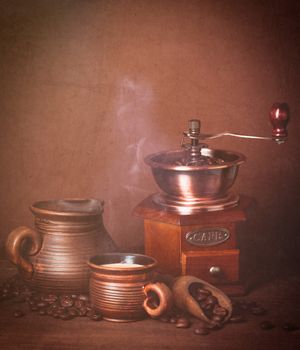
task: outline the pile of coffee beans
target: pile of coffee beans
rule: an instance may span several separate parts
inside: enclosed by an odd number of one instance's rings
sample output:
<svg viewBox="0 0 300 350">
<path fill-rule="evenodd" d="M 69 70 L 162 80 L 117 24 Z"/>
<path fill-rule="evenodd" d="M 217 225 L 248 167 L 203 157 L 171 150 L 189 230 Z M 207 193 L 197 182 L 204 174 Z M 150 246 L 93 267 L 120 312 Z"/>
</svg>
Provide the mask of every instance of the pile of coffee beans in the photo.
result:
<svg viewBox="0 0 300 350">
<path fill-rule="evenodd" d="M 232 323 L 239 323 L 246 322 L 248 318 L 252 316 L 252 315 L 261 317 L 267 315 L 267 311 L 264 307 L 260 306 L 257 302 L 245 299 L 239 299 L 232 302 L 233 308 L 231 317 L 229 321 Z M 299 327 L 295 323 L 289 322 L 285 322 L 279 325 L 284 330 L 290 332 L 299 330 Z M 264 320 L 259 323 L 260 328 L 263 330 L 270 330 L 278 326 L 272 321 L 268 320 Z"/>
<path fill-rule="evenodd" d="M 174 165 L 185 166 L 201 166 L 216 165 L 220 165 L 225 163 L 223 159 L 219 158 L 201 155 L 188 159 L 177 160 L 174 164 Z"/>
<path fill-rule="evenodd" d="M 214 331 L 220 330 L 225 324 L 226 316 L 228 316 L 228 310 L 220 305 L 218 299 L 207 289 L 201 283 L 194 283 L 189 286 L 189 291 L 192 296 L 197 302 L 203 311 L 206 317 L 213 322 L 208 323 L 203 320 L 196 319 L 175 308 L 168 314 L 162 316 L 159 320 L 163 322 L 167 322 L 173 324 L 178 328 L 189 328 L 193 325 L 193 334 L 198 335 L 205 336 Z M 277 326 L 271 320 L 261 320 L 261 318 L 267 314 L 267 310 L 256 302 L 248 299 L 236 299 L 232 301 L 232 314 L 226 323 L 231 324 L 245 323 L 249 318 L 260 317 L 259 328 L 264 331 L 271 330 Z M 287 332 L 291 332 L 299 330 L 299 328 L 295 323 L 289 322 L 285 322 L 279 326 Z"/>
<path fill-rule="evenodd" d="M 210 290 L 204 288 L 204 286 L 200 283 L 192 283 L 189 288 L 189 292 L 192 296 L 197 302 L 203 311 L 207 318 L 213 322 L 209 323 L 204 321 L 196 320 L 192 318 L 187 314 L 175 308 L 168 314 L 162 316 L 159 320 L 163 322 L 168 322 L 174 324 L 178 328 L 190 328 L 194 322 L 195 325 L 194 332 L 195 335 L 205 335 L 209 334 L 213 330 L 218 330 L 222 328 L 225 319 L 228 314 L 228 310 L 220 305 L 218 299 L 212 294 Z"/>
<path fill-rule="evenodd" d="M 26 315 L 26 309 L 30 312 L 35 312 L 40 315 L 51 316 L 51 317 L 63 320 L 69 320 L 78 317 L 87 317 L 92 320 L 97 321 L 102 319 L 102 315 L 93 309 L 90 303 L 88 295 L 82 294 L 70 294 L 48 293 L 42 293 L 35 290 L 26 285 L 19 275 L 16 275 L 4 282 L 0 288 L 0 301 L 10 300 L 14 306 L 13 316 L 17 318 L 22 317 Z"/>
<path fill-rule="evenodd" d="M 203 321 L 197 320 L 191 317 L 187 314 L 183 312 L 181 312 L 175 309 L 173 309 L 170 313 L 159 318 L 160 321 L 162 322 L 174 324 L 176 328 L 181 329 L 185 329 L 190 328 L 193 324 L 194 328 L 194 334 L 197 335 L 207 335 L 213 330 L 217 330 L 222 328 L 221 324 L 212 325 L 207 323 Z"/>
<path fill-rule="evenodd" d="M 191 321 L 189 317 L 189 316 L 182 312 L 181 312 L 175 308 L 173 308 L 173 309 L 171 312 L 160 317 L 159 320 L 162 322 L 175 324 L 176 328 L 189 328 L 191 325 Z"/>
<path fill-rule="evenodd" d="M 249 316 L 250 315 L 261 316 L 266 314 L 266 309 L 259 305 L 254 301 L 247 300 L 243 299 L 245 300 L 237 300 L 233 302 L 232 303 L 233 308 L 232 315 L 230 319 L 230 322 L 235 323 L 245 322 Z"/>
<path fill-rule="evenodd" d="M 0 303 L 6 301 L 13 305 L 12 315 L 17 318 L 23 317 L 30 311 L 42 316 L 48 316 L 62 320 L 70 320 L 77 317 L 86 317 L 91 320 L 98 321 L 102 319 L 101 314 L 92 308 L 88 295 L 84 294 L 41 293 L 28 286 L 19 275 L 16 275 L 8 279 L 0 286 Z M 210 320 L 214 321 L 212 325 L 200 320 L 196 320 L 189 315 L 175 308 L 166 315 L 164 315 L 158 320 L 173 324 L 179 329 L 183 329 L 190 328 L 194 323 L 194 334 L 203 336 L 207 335 L 213 330 L 218 330 L 223 327 L 225 318 L 228 314 L 228 310 L 221 306 L 215 296 L 201 284 L 193 283 L 190 287 L 189 292 L 198 303 L 204 313 Z M 256 316 L 266 316 L 267 310 L 254 301 L 243 299 L 237 299 L 232 302 L 233 309 L 229 322 L 234 324 L 246 322 L 249 317 Z M 290 322 L 284 322 L 279 327 L 288 332 L 298 331 L 299 328 L 297 324 Z M 263 331 L 271 330 L 278 326 L 269 320 L 261 320 L 259 326 Z"/>
<path fill-rule="evenodd" d="M 207 289 L 200 283 L 192 283 L 189 288 L 189 292 L 194 299 L 195 299 L 207 318 L 215 323 L 216 327 L 220 326 L 228 314 L 228 310 L 220 305 L 217 297 L 213 295 L 211 291 Z"/>
</svg>

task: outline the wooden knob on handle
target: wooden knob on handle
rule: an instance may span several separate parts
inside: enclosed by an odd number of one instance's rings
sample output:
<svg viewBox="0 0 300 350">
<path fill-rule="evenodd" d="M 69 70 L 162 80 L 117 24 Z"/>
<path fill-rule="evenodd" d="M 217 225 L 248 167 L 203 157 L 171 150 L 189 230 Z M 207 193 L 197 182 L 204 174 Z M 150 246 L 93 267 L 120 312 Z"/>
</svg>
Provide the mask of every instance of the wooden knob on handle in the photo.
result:
<svg viewBox="0 0 300 350">
<path fill-rule="evenodd" d="M 287 126 L 289 119 L 289 108 L 287 103 L 274 103 L 271 108 L 270 113 L 270 120 L 273 128 L 272 131 L 272 136 L 275 141 L 280 144 L 285 142 L 287 138 L 288 133 L 287 132 Z"/>
</svg>

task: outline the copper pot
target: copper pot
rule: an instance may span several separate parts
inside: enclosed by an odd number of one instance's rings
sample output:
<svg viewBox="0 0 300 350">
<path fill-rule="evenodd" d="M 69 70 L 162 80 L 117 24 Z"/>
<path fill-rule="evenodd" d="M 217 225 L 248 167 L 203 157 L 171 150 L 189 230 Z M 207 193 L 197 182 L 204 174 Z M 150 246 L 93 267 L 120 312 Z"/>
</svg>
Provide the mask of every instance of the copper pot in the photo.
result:
<svg viewBox="0 0 300 350">
<path fill-rule="evenodd" d="M 12 231 L 9 235 L 6 242 L 6 249 L 9 260 L 17 265 L 23 277 L 27 279 L 29 284 L 41 290 L 54 290 L 58 292 L 88 292 L 89 269 L 87 263 L 90 257 L 96 254 L 113 250 L 113 243 L 104 229 L 102 218 L 103 206 L 97 199 L 69 199 L 67 200 L 53 200 L 36 202 L 30 208 L 35 217 L 35 230 L 22 226 Z"/>
<path fill-rule="evenodd" d="M 172 304 L 172 294 L 169 288 L 163 283 L 151 283 L 154 276 L 154 270 L 157 264 L 155 259 L 146 255 L 119 253 L 112 253 L 92 257 L 89 262 L 91 271 L 90 280 L 90 296 L 93 307 L 101 313 L 106 320 L 120 322 L 126 322 L 139 320 L 145 318 L 147 314 L 153 317 L 158 317 L 171 308 Z"/>
</svg>

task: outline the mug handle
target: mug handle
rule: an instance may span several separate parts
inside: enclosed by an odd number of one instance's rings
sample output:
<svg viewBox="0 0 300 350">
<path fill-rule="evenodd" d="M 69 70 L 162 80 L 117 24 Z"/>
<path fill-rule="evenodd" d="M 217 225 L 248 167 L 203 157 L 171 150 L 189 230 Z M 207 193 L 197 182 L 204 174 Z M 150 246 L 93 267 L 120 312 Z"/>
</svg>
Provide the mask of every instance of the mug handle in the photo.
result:
<svg viewBox="0 0 300 350">
<path fill-rule="evenodd" d="M 146 298 L 143 303 L 143 306 L 146 312 L 152 317 L 156 317 L 160 316 L 167 311 L 168 311 L 172 308 L 173 302 L 173 298 L 171 290 L 164 283 L 156 282 L 158 283 L 153 283 L 147 284 L 144 288 L 144 292 L 146 296 Z M 155 307 L 152 303 L 153 296 L 152 298 L 151 294 L 153 295 L 154 294 L 158 297 L 159 301 L 159 305 Z"/>
<path fill-rule="evenodd" d="M 28 254 L 33 255 L 37 254 L 41 248 L 42 244 L 42 239 L 40 234 L 34 230 L 24 226 L 21 226 L 12 231 L 8 236 L 5 246 L 6 252 L 9 260 L 19 268 L 20 268 L 27 278 L 31 278 L 34 271 L 33 265 L 27 260 L 22 256 L 22 247 L 23 243 L 26 239 L 30 239 L 30 248 Z"/>
</svg>

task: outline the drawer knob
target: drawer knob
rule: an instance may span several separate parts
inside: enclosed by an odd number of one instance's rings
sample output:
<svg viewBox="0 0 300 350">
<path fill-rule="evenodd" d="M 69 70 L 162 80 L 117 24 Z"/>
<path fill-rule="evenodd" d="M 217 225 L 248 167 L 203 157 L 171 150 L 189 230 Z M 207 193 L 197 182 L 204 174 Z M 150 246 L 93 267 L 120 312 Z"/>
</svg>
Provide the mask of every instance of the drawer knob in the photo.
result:
<svg viewBox="0 0 300 350">
<path fill-rule="evenodd" d="M 222 274 L 222 269 L 218 266 L 212 266 L 211 268 L 210 266 L 209 273 L 214 277 L 220 277 Z"/>
</svg>

